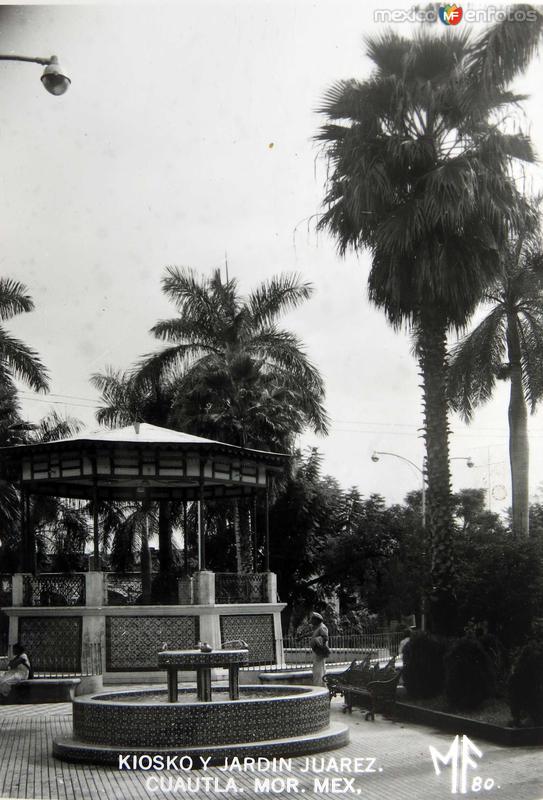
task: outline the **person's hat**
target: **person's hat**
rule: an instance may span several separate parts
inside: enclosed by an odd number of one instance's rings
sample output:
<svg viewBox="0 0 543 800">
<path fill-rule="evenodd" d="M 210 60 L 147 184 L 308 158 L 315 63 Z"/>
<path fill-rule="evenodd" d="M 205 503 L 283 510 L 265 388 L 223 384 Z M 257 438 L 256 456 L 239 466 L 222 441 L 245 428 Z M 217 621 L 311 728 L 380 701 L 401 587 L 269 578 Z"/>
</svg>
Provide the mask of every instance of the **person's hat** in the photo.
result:
<svg viewBox="0 0 543 800">
<path fill-rule="evenodd" d="M 316 612 L 315 612 L 311 614 L 311 620 L 317 620 L 321 622 L 323 622 L 323 618 L 322 615 Z"/>
</svg>

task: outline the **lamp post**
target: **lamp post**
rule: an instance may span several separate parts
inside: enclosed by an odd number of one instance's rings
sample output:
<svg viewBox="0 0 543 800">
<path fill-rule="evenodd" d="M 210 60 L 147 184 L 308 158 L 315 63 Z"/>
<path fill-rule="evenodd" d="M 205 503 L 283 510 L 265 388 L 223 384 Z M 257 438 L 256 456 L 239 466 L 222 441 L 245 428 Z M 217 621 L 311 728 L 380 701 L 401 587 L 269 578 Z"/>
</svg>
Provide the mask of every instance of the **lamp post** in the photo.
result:
<svg viewBox="0 0 543 800">
<path fill-rule="evenodd" d="M 55 55 L 48 58 L 41 58 L 13 55 L 4 55 L 0 54 L 0 61 L 14 61 L 36 63 L 45 67 L 41 79 L 44 88 L 51 94 L 57 96 L 63 95 L 67 91 L 72 81 L 65 75 Z"/>
<path fill-rule="evenodd" d="M 423 532 L 426 528 L 426 492 L 425 469 L 425 459 L 424 459 L 422 468 L 409 459 L 399 454 L 385 451 L 372 451 L 371 460 L 375 463 L 379 461 L 381 456 L 389 456 L 397 458 L 408 464 L 420 474 L 421 478 L 422 499 L 421 508 L 421 520 Z M 465 461 L 468 468 L 474 468 L 474 463 L 471 457 L 453 457 L 449 460 L 461 460 Z M 421 617 L 421 629 L 425 631 L 425 598 L 423 594 L 422 600 Z"/>
</svg>

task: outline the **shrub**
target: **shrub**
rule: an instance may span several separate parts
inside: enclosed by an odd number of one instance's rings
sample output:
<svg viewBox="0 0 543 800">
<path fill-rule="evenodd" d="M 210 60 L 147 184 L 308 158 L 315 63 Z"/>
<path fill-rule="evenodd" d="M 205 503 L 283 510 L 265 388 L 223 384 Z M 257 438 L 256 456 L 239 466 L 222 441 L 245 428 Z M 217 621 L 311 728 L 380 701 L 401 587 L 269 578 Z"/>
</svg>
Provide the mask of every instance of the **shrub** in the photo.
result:
<svg viewBox="0 0 543 800">
<path fill-rule="evenodd" d="M 412 635 L 410 640 L 405 646 L 403 652 L 403 660 L 404 664 L 402 673 L 404 685 L 409 696 L 415 699 L 431 698 L 439 694 L 443 690 L 444 676 L 444 656 L 445 646 L 442 640 L 430 634 L 419 632 Z"/>
<path fill-rule="evenodd" d="M 454 644 L 447 653 L 445 660 L 445 692 L 448 700 L 452 707 L 462 710 L 471 710 L 477 708 L 487 699 L 495 694 L 496 686 L 496 672 L 493 660 L 480 641 L 472 637 L 463 637 Z"/>
<path fill-rule="evenodd" d="M 498 637 L 490 633 L 485 633 L 479 639 L 481 644 L 490 657 L 494 667 L 496 682 L 496 690 L 503 695 L 506 685 L 509 672 L 509 655 L 501 641 Z"/>
<path fill-rule="evenodd" d="M 509 702 L 514 722 L 519 725 L 522 719 L 526 718 L 536 725 L 543 725 L 543 642 L 537 641 L 528 644 L 521 650 L 513 670 L 509 683 Z"/>
</svg>

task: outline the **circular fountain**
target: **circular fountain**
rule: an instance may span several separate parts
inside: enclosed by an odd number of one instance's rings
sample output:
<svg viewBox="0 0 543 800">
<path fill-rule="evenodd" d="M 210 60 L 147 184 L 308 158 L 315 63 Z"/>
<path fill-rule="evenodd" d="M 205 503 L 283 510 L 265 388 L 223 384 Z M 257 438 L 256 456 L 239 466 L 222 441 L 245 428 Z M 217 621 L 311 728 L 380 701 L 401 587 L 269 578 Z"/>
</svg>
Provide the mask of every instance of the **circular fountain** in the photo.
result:
<svg viewBox="0 0 543 800">
<path fill-rule="evenodd" d="M 329 721 L 330 703 L 328 689 L 304 686 L 239 686 L 230 678 L 229 687 L 215 686 L 213 696 L 205 678 L 199 677 L 197 690 L 175 687 L 175 700 L 172 673 L 177 664 L 192 664 L 195 657 L 202 670 L 211 669 L 215 657 L 228 661 L 222 651 L 206 654 L 194 651 L 177 651 L 159 659 L 163 668 L 168 666 L 169 691 L 152 689 L 110 692 L 77 697 L 73 701 L 73 736 L 54 740 L 53 755 L 64 760 L 95 763 L 118 763 L 119 756 L 134 755 L 174 755 L 191 759 L 193 766 L 224 763 L 225 759 L 253 757 L 297 756 L 330 750 L 348 744 L 348 727 Z"/>
</svg>

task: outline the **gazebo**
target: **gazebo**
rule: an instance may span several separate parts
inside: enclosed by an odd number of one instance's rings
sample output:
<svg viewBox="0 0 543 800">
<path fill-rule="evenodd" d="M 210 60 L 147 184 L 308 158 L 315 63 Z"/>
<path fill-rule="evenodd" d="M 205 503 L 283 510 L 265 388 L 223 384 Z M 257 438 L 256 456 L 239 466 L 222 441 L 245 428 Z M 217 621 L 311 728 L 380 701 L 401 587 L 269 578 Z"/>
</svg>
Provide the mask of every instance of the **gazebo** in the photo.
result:
<svg viewBox="0 0 543 800">
<path fill-rule="evenodd" d="M 74 659 L 84 660 L 86 651 L 100 646 L 105 678 L 128 680 L 135 673 L 155 671 L 156 653 L 160 646 L 191 647 L 201 638 L 217 648 L 225 640 L 242 639 L 248 642 L 253 663 L 282 660 L 280 612 L 284 605 L 277 603 L 275 575 L 269 572 L 268 493 L 271 479 L 286 467 L 287 455 L 243 448 L 143 423 L 120 428 L 84 434 L 61 440 L 0 448 L 1 476 L 19 486 L 21 498 L 21 572 L 13 576 L 12 607 L 3 609 L 10 617 L 9 643 L 22 638 L 35 657 L 54 662 L 56 646 L 68 649 Z M 198 571 L 180 588 L 179 603 L 171 605 L 114 605 L 120 578 L 101 571 L 98 503 L 105 500 L 156 501 L 196 501 L 198 510 Z M 44 495 L 93 501 L 93 549 L 92 572 L 36 575 L 35 541 L 28 514 L 31 495 Z M 246 576 L 217 575 L 207 570 L 204 519 L 207 500 L 261 495 L 265 496 L 264 572 Z M 234 578 L 238 596 L 224 590 Z"/>
</svg>

